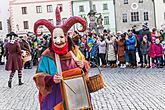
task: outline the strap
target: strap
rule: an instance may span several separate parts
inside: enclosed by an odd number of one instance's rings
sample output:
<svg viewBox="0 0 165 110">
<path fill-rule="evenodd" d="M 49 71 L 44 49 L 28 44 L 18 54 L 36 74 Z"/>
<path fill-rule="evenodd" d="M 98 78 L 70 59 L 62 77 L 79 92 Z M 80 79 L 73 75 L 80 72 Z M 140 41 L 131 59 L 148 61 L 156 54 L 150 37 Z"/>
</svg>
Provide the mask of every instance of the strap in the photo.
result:
<svg viewBox="0 0 165 110">
<path fill-rule="evenodd" d="M 62 77 L 62 70 L 61 66 L 60 59 L 59 55 L 55 53 L 55 58 L 57 69 L 57 70 L 61 77 Z"/>
<path fill-rule="evenodd" d="M 78 59 L 72 51 L 70 51 L 72 58 L 73 56 L 74 61 L 77 61 Z"/>
</svg>

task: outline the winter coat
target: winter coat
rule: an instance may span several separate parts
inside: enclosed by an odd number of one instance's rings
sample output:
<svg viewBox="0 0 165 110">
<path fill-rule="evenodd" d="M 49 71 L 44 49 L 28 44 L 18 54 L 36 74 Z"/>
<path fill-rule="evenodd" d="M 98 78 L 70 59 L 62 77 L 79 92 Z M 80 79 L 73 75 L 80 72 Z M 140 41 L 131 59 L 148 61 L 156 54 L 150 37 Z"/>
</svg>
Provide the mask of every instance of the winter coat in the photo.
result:
<svg viewBox="0 0 165 110">
<path fill-rule="evenodd" d="M 90 56 L 91 58 L 95 58 L 96 57 L 98 53 L 98 49 L 99 45 L 97 43 L 93 43 L 92 50 L 90 52 Z"/>
<path fill-rule="evenodd" d="M 107 44 L 107 53 L 108 61 L 115 61 L 116 60 L 115 49 L 114 47 L 115 41 L 116 40 L 115 37 L 111 37 L 109 41 L 108 39 L 105 40 Z"/>
<path fill-rule="evenodd" d="M 5 46 L 5 55 L 7 59 L 6 65 L 5 69 L 8 71 L 15 70 L 21 70 L 23 66 L 21 53 L 21 49 L 19 43 L 17 42 L 13 43 L 13 44 L 9 42 L 9 44 L 8 42 Z"/>
<path fill-rule="evenodd" d="M 163 53 L 163 48 L 161 44 L 155 44 L 155 51 L 156 57 L 160 57 L 163 56 L 164 52 Z"/>
<path fill-rule="evenodd" d="M 156 57 L 155 48 L 155 44 L 153 42 L 150 46 L 149 53 L 150 58 L 155 58 Z"/>
<path fill-rule="evenodd" d="M 101 53 L 105 54 L 106 52 L 106 44 L 105 40 L 103 41 L 98 41 L 99 49 L 99 53 Z"/>
<path fill-rule="evenodd" d="M 143 41 L 140 46 L 140 50 L 142 55 L 148 55 L 150 47 L 150 42 L 145 43 L 144 45 Z"/>
<path fill-rule="evenodd" d="M 123 40 L 119 40 L 118 42 L 117 40 L 118 52 L 118 60 L 121 62 L 125 62 L 125 41 Z"/>
<path fill-rule="evenodd" d="M 135 44 L 136 46 L 136 39 L 135 34 L 132 34 L 131 37 L 130 35 L 126 41 L 126 49 L 129 51 L 135 51 L 136 49 Z"/>
</svg>

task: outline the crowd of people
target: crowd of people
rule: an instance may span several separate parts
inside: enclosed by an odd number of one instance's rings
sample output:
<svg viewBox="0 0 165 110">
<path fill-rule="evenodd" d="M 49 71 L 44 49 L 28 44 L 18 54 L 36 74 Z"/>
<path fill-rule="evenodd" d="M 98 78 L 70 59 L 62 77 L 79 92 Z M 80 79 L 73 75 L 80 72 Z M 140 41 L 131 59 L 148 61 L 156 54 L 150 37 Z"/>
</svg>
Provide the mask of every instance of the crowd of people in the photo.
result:
<svg viewBox="0 0 165 110">
<path fill-rule="evenodd" d="M 142 68 L 161 68 L 164 66 L 165 62 L 165 37 L 165 32 L 162 30 L 159 31 L 155 28 L 153 28 L 151 32 L 147 25 L 148 24 L 144 24 L 141 30 L 135 30 L 135 26 L 126 32 L 123 32 L 119 31 L 115 34 L 114 34 L 107 30 L 104 30 L 102 34 L 97 35 L 94 30 L 93 32 L 88 34 L 88 35 L 84 34 L 81 38 L 80 36 L 80 41 L 75 41 L 77 42 L 81 42 L 79 44 L 80 49 L 85 56 L 87 60 L 101 66 L 103 68 L 108 67 L 115 68 L 119 66 L 121 68 L 127 68 L 125 67 L 135 68 L 139 66 Z M 91 63 L 91 67 L 95 67 L 96 66 Z M 137 60 L 140 59 L 140 61 Z"/>
<path fill-rule="evenodd" d="M 125 32 L 118 31 L 116 34 L 111 33 L 110 31 L 105 29 L 102 34 L 96 34 L 96 32 L 94 31 L 86 33 L 80 35 L 76 30 L 68 35 L 72 38 L 73 42 L 74 40 L 75 45 L 77 45 L 88 61 L 93 63 L 91 63 L 91 67 L 95 67 L 94 63 L 100 66 L 103 68 L 107 67 L 116 68 L 116 67 L 125 68 L 127 67 L 136 68 L 139 64 L 143 69 L 144 67 L 149 68 L 161 68 L 164 66 L 165 62 L 165 32 L 163 31 L 159 31 L 155 28 L 153 28 L 151 32 L 148 27 L 145 24 L 141 30 L 137 31 L 133 28 Z M 25 56 L 27 52 L 31 57 L 29 61 L 25 61 L 24 68 L 26 69 L 30 69 L 38 64 L 39 59 L 41 55 L 46 49 L 49 45 L 49 41 L 51 36 L 49 34 L 45 34 L 40 37 L 38 37 L 34 35 L 28 35 L 29 34 L 17 38 L 17 41 L 19 41 L 22 52 L 22 55 Z M 9 40 L 8 36 L 4 41 L 0 40 L 0 64 L 3 65 L 4 63 L 2 59 L 5 52 L 5 45 Z M 137 56 L 140 60 L 138 63 L 137 58 Z"/>
</svg>

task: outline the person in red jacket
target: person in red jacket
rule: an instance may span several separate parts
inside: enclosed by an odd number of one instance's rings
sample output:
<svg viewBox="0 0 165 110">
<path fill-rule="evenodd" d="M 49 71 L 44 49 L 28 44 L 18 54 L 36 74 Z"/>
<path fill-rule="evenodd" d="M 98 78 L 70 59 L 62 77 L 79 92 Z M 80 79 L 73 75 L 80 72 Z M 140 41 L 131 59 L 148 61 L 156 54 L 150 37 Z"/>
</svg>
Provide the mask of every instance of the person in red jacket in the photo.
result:
<svg viewBox="0 0 165 110">
<path fill-rule="evenodd" d="M 156 60 L 157 66 L 158 68 L 162 68 L 162 64 L 161 66 L 162 62 L 162 58 L 164 54 L 163 48 L 161 44 L 160 45 L 160 40 L 157 38 L 155 42 L 156 42 L 155 48 Z"/>
</svg>

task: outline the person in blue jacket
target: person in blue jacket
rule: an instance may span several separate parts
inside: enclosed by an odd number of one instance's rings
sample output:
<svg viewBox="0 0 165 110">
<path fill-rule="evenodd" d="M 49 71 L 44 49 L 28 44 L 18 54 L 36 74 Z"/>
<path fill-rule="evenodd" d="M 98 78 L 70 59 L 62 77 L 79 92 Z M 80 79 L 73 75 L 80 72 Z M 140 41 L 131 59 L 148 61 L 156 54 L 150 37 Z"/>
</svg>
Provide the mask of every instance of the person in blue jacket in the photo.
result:
<svg viewBox="0 0 165 110">
<path fill-rule="evenodd" d="M 130 63 L 132 68 L 135 68 L 136 66 L 136 37 L 134 33 L 133 34 L 131 30 L 128 30 L 128 33 L 126 37 L 126 49 L 128 52 L 129 59 L 129 63 Z"/>
</svg>

